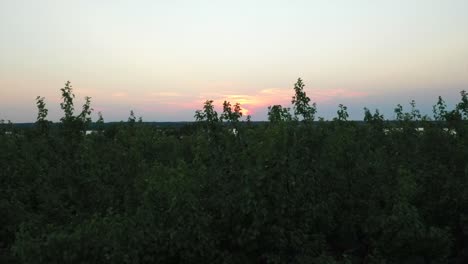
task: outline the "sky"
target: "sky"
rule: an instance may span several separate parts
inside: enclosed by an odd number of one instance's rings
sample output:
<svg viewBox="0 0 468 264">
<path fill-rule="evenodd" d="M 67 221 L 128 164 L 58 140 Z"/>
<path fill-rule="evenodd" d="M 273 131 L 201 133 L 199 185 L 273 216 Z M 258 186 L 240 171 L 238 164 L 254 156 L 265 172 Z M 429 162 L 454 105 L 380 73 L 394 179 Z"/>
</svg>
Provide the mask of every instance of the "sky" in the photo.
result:
<svg viewBox="0 0 468 264">
<path fill-rule="evenodd" d="M 69 79 L 76 95 L 75 104 L 78 112 L 86 96 L 90 96 L 94 110 L 93 119 L 100 110 L 106 121 L 126 120 L 131 109 L 145 121 L 192 121 L 195 110 L 201 109 L 204 101 L 211 98 L 220 111 L 223 101 L 239 102 L 244 109 L 244 113 L 252 115 L 252 120 L 266 120 L 268 105 L 280 104 L 289 108 L 295 81 L 300 77 L 304 80 L 306 93 L 318 107 L 318 115 L 329 119 L 335 117 L 338 104 L 347 105 L 351 119 L 363 120 L 363 107 L 381 110 L 389 120 L 394 117 L 393 110 L 400 103 L 409 110 L 409 102 L 414 98 L 419 109 L 428 114 L 440 94 L 452 107 L 459 99 L 459 91 L 468 89 L 468 0 L 310 0 L 306 1 L 244 0 L 227 1 L 219 0 L 168 1 L 146 0 L 0 0 L 0 118 L 14 122 L 35 122 L 37 114 L 35 96 L 44 96 L 49 112 L 49 120 L 58 121 L 62 115 L 60 107 L 61 96 L 60 90 Z"/>
</svg>

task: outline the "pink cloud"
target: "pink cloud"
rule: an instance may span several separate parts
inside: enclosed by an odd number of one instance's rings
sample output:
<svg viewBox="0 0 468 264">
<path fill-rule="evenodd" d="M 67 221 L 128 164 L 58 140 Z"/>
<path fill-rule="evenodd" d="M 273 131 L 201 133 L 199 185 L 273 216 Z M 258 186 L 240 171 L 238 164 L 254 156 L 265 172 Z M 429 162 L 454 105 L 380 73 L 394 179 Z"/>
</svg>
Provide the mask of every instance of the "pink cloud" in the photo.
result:
<svg viewBox="0 0 468 264">
<path fill-rule="evenodd" d="M 215 107 L 220 112 L 222 104 L 225 100 L 231 102 L 231 104 L 240 103 L 245 113 L 253 114 L 259 110 L 263 110 L 270 105 L 279 104 L 285 106 L 289 106 L 294 92 L 291 88 L 268 88 L 248 94 L 229 93 L 230 91 L 202 93 L 195 97 L 196 99 L 191 96 L 186 96 L 184 100 L 173 101 L 169 102 L 165 101 L 164 104 L 171 107 L 178 107 L 186 109 L 201 109 L 206 100 L 213 100 Z M 312 102 L 324 103 L 344 98 L 359 98 L 368 96 L 368 93 L 359 91 L 353 91 L 341 88 L 337 89 L 314 89 L 305 90 Z"/>
<path fill-rule="evenodd" d="M 115 98 L 125 98 L 132 101 L 136 105 L 140 105 L 142 110 L 147 113 L 153 112 L 168 113 L 173 113 L 191 111 L 202 109 L 203 105 L 206 100 L 213 100 L 215 107 L 218 112 L 222 111 L 222 104 L 225 100 L 231 102 L 231 104 L 240 103 L 245 115 L 249 114 L 254 115 L 258 112 L 264 112 L 267 107 L 278 103 L 288 108 L 291 104 L 291 99 L 295 91 L 291 88 L 282 88 L 274 87 L 260 90 L 251 89 L 251 92 L 246 92 L 240 93 L 234 91 L 247 90 L 245 89 L 237 89 L 231 88 L 214 91 L 197 93 L 197 91 L 183 93 L 170 91 L 152 92 L 148 93 L 144 96 L 136 98 L 130 98 L 126 92 L 116 92 L 111 95 Z M 360 98 L 368 96 L 368 93 L 360 91 L 338 88 L 331 89 L 317 88 L 306 89 L 307 95 L 311 98 L 311 102 L 323 103 L 324 104 L 335 101 L 338 103 L 341 99 L 350 98 Z"/>
</svg>

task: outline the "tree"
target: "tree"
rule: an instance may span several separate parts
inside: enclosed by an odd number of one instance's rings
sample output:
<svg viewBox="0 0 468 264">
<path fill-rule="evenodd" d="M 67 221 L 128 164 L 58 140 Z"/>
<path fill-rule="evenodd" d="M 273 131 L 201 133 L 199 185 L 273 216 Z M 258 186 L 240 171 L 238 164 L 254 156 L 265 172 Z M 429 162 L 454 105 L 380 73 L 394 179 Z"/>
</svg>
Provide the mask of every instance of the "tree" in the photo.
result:
<svg viewBox="0 0 468 264">
<path fill-rule="evenodd" d="M 242 110 L 242 109 L 239 103 L 236 103 L 234 106 L 233 113 L 232 111 L 232 116 L 231 120 L 234 122 L 238 122 L 243 115 Z"/>
<path fill-rule="evenodd" d="M 73 101 L 75 97 L 71 83 L 67 81 L 64 87 L 60 89 L 62 93 L 62 100 L 63 100 L 60 104 L 61 108 L 64 112 L 64 116 L 60 119 L 65 129 L 64 130 L 65 134 L 69 135 L 69 136 L 73 134 L 77 135 L 84 132 L 89 124 L 91 123 L 91 114 L 93 110 L 91 107 L 91 97 L 85 96 L 85 102 L 82 107 L 82 111 L 76 117 L 74 114 L 74 103 Z"/>
<path fill-rule="evenodd" d="M 96 126 L 98 131 L 101 132 L 104 130 L 104 119 L 102 114 L 100 110 L 98 113 L 98 120 L 96 122 Z"/>
<path fill-rule="evenodd" d="M 292 117 L 290 113 L 290 108 L 284 108 L 280 105 L 274 105 L 268 107 L 268 119 L 271 123 L 275 123 L 287 121 L 291 121 L 292 119 Z"/>
<path fill-rule="evenodd" d="M 368 123 L 380 123 L 380 124 L 384 121 L 384 117 L 382 113 L 381 115 L 378 109 L 376 109 L 374 114 L 371 113 L 369 109 L 365 107 L 364 110 L 365 114 L 364 121 Z"/>
<path fill-rule="evenodd" d="M 231 102 L 224 101 L 223 106 L 223 112 L 220 117 L 221 122 L 222 121 L 226 121 L 230 123 L 235 123 L 239 122 L 240 118 L 242 117 L 242 113 L 241 108 L 239 103 L 236 103 L 233 108 L 230 103 Z"/>
<path fill-rule="evenodd" d="M 130 113 L 130 115 L 128 119 L 128 123 L 132 124 L 136 122 L 136 117 L 133 110 L 131 110 Z"/>
<path fill-rule="evenodd" d="M 337 117 L 333 119 L 335 120 L 340 121 L 347 121 L 349 115 L 347 111 L 347 107 L 342 104 L 339 104 L 339 110 L 337 112 Z"/>
<path fill-rule="evenodd" d="M 305 85 L 300 77 L 298 79 L 294 86 L 295 95 L 292 98 L 291 104 L 293 104 L 294 114 L 295 119 L 299 119 L 301 116 L 303 121 L 312 121 L 315 119 L 316 109 L 316 103 L 313 103 L 312 106 L 309 105 L 310 99 L 306 94 L 304 90 Z"/>
<path fill-rule="evenodd" d="M 36 123 L 41 134 L 42 133 L 47 133 L 49 121 L 46 119 L 48 114 L 48 110 L 44 101 L 46 99 L 43 97 L 37 96 L 36 99 L 36 104 L 38 109 L 38 113 Z"/>
<path fill-rule="evenodd" d="M 223 111 L 220 117 L 221 122 L 222 121 L 227 120 L 225 121 L 230 121 L 232 116 L 232 111 L 230 102 L 224 101 L 223 104 Z"/>
<path fill-rule="evenodd" d="M 204 102 L 203 110 L 197 110 L 195 114 L 195 118 L 197 122 L 215 123 L 219 121 L 218 117 L 218 113 L 214 110 L 213 101 L 214 100 L 208 100 Z"/>
<path fill-rule="evenodd" d="M 463 119 L 468 119 L 468 93 L 464 90 L 463 89 L 460 93 L 461 97 L 461 102 L 459 102 L 456 106 L 456 110 L 459 112 Z"/>
<path fill-rule="evenodd" d="M 415 100 L 412 100 L 410 103 L 411 107 L 410 120 L 417 121 L 415 120 L 420 120 L 422 116 L 419 110 L 419 109 L 416 108 L 416 105 Z"/>
<path fill-rule="evenodd" d="M 447 106 L 445 102 L 442 98 L 443 97 L 439 96 L 436 105 L 433 106 L 433 114 L 434 120 L 439 121 L 445 120 L 447 115 Z"/>
<path fill-rule="evenodd" d="M 394 112 L 396 115 L 396 120 L 401 121 L 403 121 L 405 118 L 405 116 L 403 112 L 403 106 L 400 104 L 399 103 L 395 109 L 394 108 Z"/>
<path fill-rule="evenodd" d="M 64 112 L 64 117 L 60 118 L 63 123 L 72 122 L 74 119 L 73 113 L 74 111 L 74 106 L 73 101 L 75 97 L 73 93 L 73 89 L 71 84 L 70 81 L 67 81 L 64 87 L 60 89 L 62 92 L 62 98 L 63 102 L 61 103 L 60 104 L 61 108 Z"/>
<path fill-rule="evenodd" d="M 251 115 L 247 115 L 246 120 L 246 121 L 249 125 L 251 122 Z"/>
<path fill-rule="evenodd" d="M 77 119 L 85 126 L 89 125 L 90 122 L 91 124 L 91 114 L 93 110 L 90 105 L 91 103 L 91 97 L 86 96 L 85 99 L 85 103 L 83 104 L 81 113 L 78 115 Z"/>
<path fill-rule="evenodd" d="M 396 115 L 396 120 L 399 121 L 416 121 L 421 120 L 422 116 L 420 112 L 416 107 L 416 104 L 414 100 L 412 100 L 411 102 L 410 100 L 411 112 L 404 112 L 403 110 L 403 106 L 400 104 L 398 104 L 394 111 Z"/>
<path fill-rule="evenodd" d="M 346 106 L 340 105 L 334 122 L 318 122 L 313 125 L 303 125 L 293 122 L 289 109 L 277 104 L 269 107 L 269 120 L 280 125 L 259 123 L 251 126 L 234 136 L 221 126 L 210 100 L 197 113 L 201 124 L 182 128 L 156 127 L 137 121 L 134 112 L 130 112 L 129 122 L 107 125 L 104 136 L 100 134 L 84 137 L 79 132 L 70 137 L 62 132 L 69 127 L 57 126 L 58 133 L 48 138 L 20 126 L 6 128 L 0 119 L 0 244 L 0 263 L 305 263 L 468 263 L 468 215 L 468 156 L 466 124 L 460 119 L 465 107 L 463 98 L 454 110 L 436 106 L 438 116 L 454 114 L 455 134 L 446 132 L 442 127 L 427 125 L 423 133 L 415 133 L 413 124 L 419 123 L 419 114 L 413 102 L 411 111 L 403 112 L 401 105 L 395 109 L 400 119 L 395 134 L 380 112 L 364 108 L 364 125 L 349 121 Z M 240 105 L 224 102 L 222 121 L 237 122 L 241 112 Z M 68 115 L 74 128 L 82 128 L 90 113 L 89 99 L 78 116 Z M 40 96 L 37 100 L 39 121 L 46 121 L 44 100 Z M 105 122 L 99 112 L 97 126 Z M 450 128 L 450 120 L 442 125 Z M 14 128 L 16 133 L 5 133 Z M 212 126 L 208 122 L 219 122 Z"/>
</svg>

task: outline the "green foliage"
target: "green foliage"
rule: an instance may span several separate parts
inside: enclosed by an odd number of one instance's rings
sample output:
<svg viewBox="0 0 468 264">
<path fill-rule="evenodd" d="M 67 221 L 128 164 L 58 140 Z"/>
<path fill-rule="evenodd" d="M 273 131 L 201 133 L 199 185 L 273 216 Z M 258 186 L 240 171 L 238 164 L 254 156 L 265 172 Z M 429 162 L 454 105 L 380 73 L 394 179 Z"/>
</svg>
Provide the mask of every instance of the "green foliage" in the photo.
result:
<svg viewBox="0 0 468 264">
<path fill-rule="evenodd" d="M 65 87 L 60 89 L 62 93 L 62 103 L 60 103 L 61 108 L 64 112 L 64 116 L 60 119 L 64 128 L 63 131 L 67 138 L 73 145 L 73 142 L 80 139 L 80 134 L 83 134 L 91 122 L 91 114 L 93 110 L 91 107 L 91 98 L 87 96 L 85 98 L 85 102 L 82 107 L 82 111 L 76 116 L 74 114 L 74 100 L 75 96 L 70 81 L 65 82 Z"/>
<path fill-rule="evenodd" d="M 96 122 L 96 126 L 98 131 L 101 132 L 103 131 L 104 127 L 104 120 L 103 116 L 101 112 L 98 112 L 98 120 Z"/>
<path fill-rule="evenodd" d="M 372 114 L 368 108 L 364 108 L 365 115 L 364 120 L 365 122 L 372 123 L 380 123 L 384 121 L 384 116 L 381 114 L 380 113 L 378 109 L 376 109 L 374 114 Z"/>
<path fill-rule="evenodd" d="M 82 130 L 90 120 L 92 109 L 88 97 L 79 115 L 74 116 L 71 86 L 67 83 L 62 91 L 64 116 L 59 126 L 50 126 L 47 134 L 42 134 L 33 129 L 14 129 L 12 124 L 1 124 L 0 145 L 0 263 L 390 263 L 466 263 L 468 259 L 468 148 L 467 125 L 463 120 L 464 99 L 450 111 L 440 97 L 434 113 L 437 123 L 422 118 L 413 101 L 410 112 L 405 112 L 400 104 L 396 109 L 397 122 L 386 121 L 381 113 L 364 108 L 364 122 L 348 121 L 347 108 L 341 104 L 334 122 L 294 122 L 289 110 L 278 105 L 269 107 L 269 119 L 273 124 L 247 124 L 240 120 L 242 107 L 225 102 L 219 119 L 211 101 L 206 101 L 203 109 L 196 112 L 197 123 L 180 128 L 160 128 L 138 121 L 132 110 L 128 121 L 106 126 L 100 112 L 98 123 L 102 132 L 85 135 Z M 37 126 L 47 119 L 44 98 L 36 99 L 39 112 Z M 220 120 L 236 125 L 236 134 L 231 125 L 222 125 Z M 424 128 L 424 133 L 415 129 L 420 126 Z"/>
<path fill-rule="evenodd" d="M 85 99 L 85 103 L 83 104 L 81 113 L 77 117 L 83 124 L 88 125 L 91 123 L 91 117 L 90 117 L 93 110 L 90 105 L 91 103 L 91 97 L 86 96 Z"/>
<path fill-rule="evenodd" d="M 43 97 L 37 96 L 36 101 L 37 106 L 38 110 L 37 122 L 42 122 L 46 121 L 47 113 L 48 115 L 48 109 L 44 108 L 46 107 L 45 101 L 44 103 L 45 98 Z"/>
<path fill-rule="evenodd" d="M 467 120 L 468 118 L 468 93 L 464 90 L 460 92 L 461 98 L 461 102 L 458 103 L 456 107 L 456 109 L 462 116 L 464 120 Z"/>
<path fill-rule="evenodd" d="M 214 100 L 208 100 L 204 103 L 203 110 L 197 110 L 195 114 L 195 118 L 197 122 L 215 123 L 219 121 L 218 117 L 218 113 L 214 110 L 213 101 Z"/>
<path fill-rule="evenodd" d="M 309 106 L 310 98 L 306 94 L 304 90 L 305 85 L 300 77 L 298 79 L 294 86 L 295 95 L 292 98 L 291 102 L 294 107 L 294 117 L 298 120 L 300 116 L 304 121 L 312 121 L 315 119 L 316 109 L 316 102 Z"/>
<path fill-rule="evenodd" d="M 226 121 L 230 123 L 235 123 L 239 122 L 243 114 L 242 115 L 242 110 L 239 103 L 237 103 L 233 106 L 231 106 L 230 102 L 224 101 L 223 106 L 223 112 L 220 117 L 220 121 Z"/>
<path fill-rule="evenodd" d="M 61 88 L 63 102 L 60 104 L 61 108 L 64 112 L 64 117 L 61 118 L 61 121 L 65 123 L 65 122 L 69 122 L 73 121 L 74 117 L 73 118 L 74 109 L 74 105 L 73 101 L 75 97 L 70 81 L 66 81 L 65 87 Z"/>
<path fill-rule="evenodd" d="M 420 112 L 416 107 L 416 103 L 413 99 L 410 103 L 411 108 L 411 112 L 404 112 L 403 110 L 403 106 L 399 104 L 397 106 L 394 110 L 394 111 L 396 115 L 396 120 L 401 122 L 408 121 L 419 121 L 423 118 Z M 434 108 L 433 106 L 433 110 L 434 112 Z"/>
<path fill-rule="evenodd" d="M 274 105 L 268 107 L 268 120 L 272 123 L 277 123 L 287 121 L 291 121 L 292 119 L 292 117 L 290 113 L 290 108 L 284 108 L 280 105 Z"/>
<path fill-rule="evenodd" d="M 410 103 L 411 107 L 411 111 L 410 120 L 417 121 L 415 120 L 419 120 L 423 117 L 422 116 L 420 112 L 416 107 L 416 104 L 414 100 L 413 99 Z"/>
<path fill-rule="evenodd" d="M 396 115 L 396 118 L 395 119 L 399 121 L 403 121 L 405 118 L 405 116 L 403 112 L 403 106 L 400 104 L 398 104 L 396 108 L 395 107 L 394 111 Z"/>
<path fill-rule="evenodd" d="M 447 116 L 447 106 L 445 102 L 440 95 L 438 98 L 438 102 L 433 107 L 433 114 L 434 120 L 439 121 L 445 121 Z"/>
<path fill-rule="evenodd" d="M 36 99 L 36 104 L 38 109 L 38 113 L 36 123 L 39 131 L 44 134 L 47 133 L 48 129 L 49 123 L 47 120 L 48 110 L 44 101 L 46 99 L 43 97 L 37 96 Z"/>
<path fill-rule="evenodd" d="M 135 123 L 137 118 L 136 117 L 133 110 L 131 110 L 130 113 L 128 120 L 128 123 L 133 124 Z"/>
<path fill-rule="evenodd" d="M 341 104 L 339 106 L 339 110 L 337 112 L 337 118 L 336 116 L 335 120 L 340 121 L 347 121 L 349 115 L 347 111 L 347 107 Z"/>
</svg>

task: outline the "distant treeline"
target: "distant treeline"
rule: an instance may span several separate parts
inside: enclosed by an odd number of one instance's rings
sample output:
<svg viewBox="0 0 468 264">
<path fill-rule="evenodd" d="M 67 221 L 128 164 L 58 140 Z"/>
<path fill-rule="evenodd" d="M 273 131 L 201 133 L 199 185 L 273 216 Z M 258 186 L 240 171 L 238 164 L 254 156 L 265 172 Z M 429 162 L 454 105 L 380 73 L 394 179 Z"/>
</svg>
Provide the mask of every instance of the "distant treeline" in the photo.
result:
<svg viewBox="0 0 468 264">
<path fill-rule="evenodd" d="M 159 121 L 153 122 L 143 121 L 142 123 L 145 125 L 158 128 L 182 128 L 187 126 L 196 125 L 197 122 L 184 121 L 164 122 Z M 122 121 L 118 122 L 107 122 L 100 124 L 96 122 L 91 122 L 87 127 L 87 131 L 95 131 L 99 129 L 106 129 L 120 126 L 127 122 Z M 33 129 L 36 127 L 36 123 L 12 123 L 10 126 L 11 130 L 20 129 Z M 270 121 L 251 121 L 250 125 L 254 126 L 265 125 Z M 50 129 L 60 129 L 62 123 L 56 123 L 50 122 Z M 391 125 L 398 125 L 400 121 L 394 120 L 385 120 L 386 124 Z M 435 123 L 443 125 L 448 123 L 444 121 L 438 121 L 428 120 L 426 122 L 431 123 Z M 353 120 L 349 122 L 352 122 L 356 124 L 363 125 L 367 123 L 364 121 L 359 121 Z M 310 123 L 317 126 L 321 121 L 314 121 Z M 3 127 L 6 129 L 8 126 L 8 124 L 3 123 Z M 238 125 L 246 125 L 242 123 Z M 468 122 L 467 120 L 461 122 Z"/>
<path fill-rule="evenodd" d="M 189 124 L 194 123 L 192 122 L 142 122 L 146 125 L 147 125 L 155 127 L 168 128 L 166 127 L 173 128 L 178 128 L 183 127 Z M 102 128 L 106 129 L 107 128 L 115 126 L 119 126 L 120 124 L 125 123 L 122 121 L 120 122 L 107 122 L 100 124 L 96 122 L 91 122 L 87 127 L 88 130 L 96 130 Z M 13 123 L 12 126 L 13 128 L 24 129 L 33 129 L 36 125 L 36 123 Z M 50 123 L 50 127 L 53 128 L 60 128 L 61 124 L 62 123 Z"/>
<path fill-rule="evenodd" d="M 329 122 L 317 117 L 316 104 L 305 94 L 303 81 L 299 79 L 294 88 L 291 109 L 277 105 L 268 107 L 268 122 L 255 123 L 243 116 L 241 105 L 224 102 L 221 114 L 216 112 L 211 100 L 206 101 L 202 109 L 195 111 L 195 123 L 145 123 L 131 112 L 127 121 L 107 124 L 100 113 L 97 122 L 91 123 L 91 99 L 87 97 L 80 111 L 75 111 L 73 90 L 69 82 L 61 90 L 63 116 L 59 123 L 50 123 L 44 97 L 37 97 L 38 117 L 33 126 L 1 122 L 0 128 L 0 263 L 387 263 L 468 263 L 468 100 L 466 91 L 461 91 L 461 101 L 450 110 L 440 96 L 434 107 L 432 117 L 421 115 L 413 101 L 408 112 L 399 104 L 395 109 L 396 120 L 388 121 L 377 111 L 364 110 L 363 122 L 348 121 L 347 106 L 339 105 L 336 117 Z M 86 136 L 87 129 L 96 131 Z"/>
</svg>

